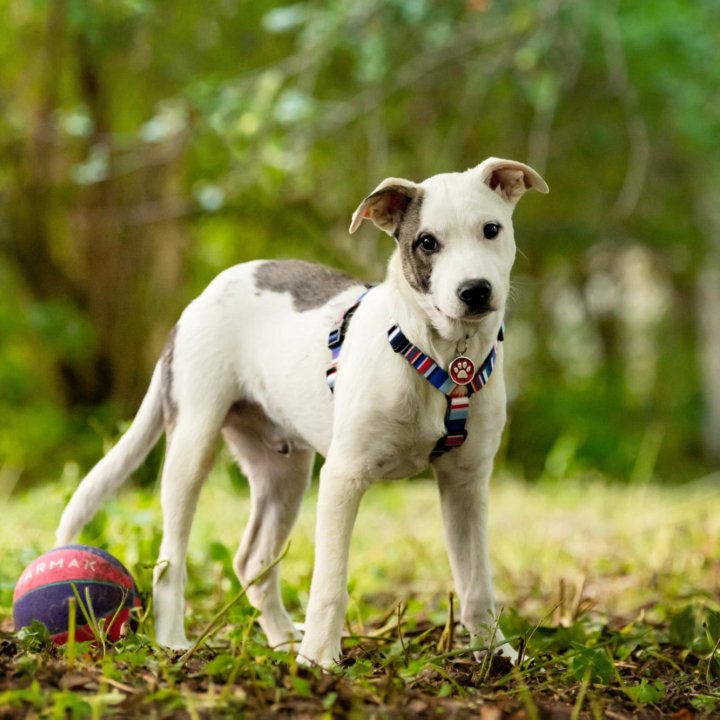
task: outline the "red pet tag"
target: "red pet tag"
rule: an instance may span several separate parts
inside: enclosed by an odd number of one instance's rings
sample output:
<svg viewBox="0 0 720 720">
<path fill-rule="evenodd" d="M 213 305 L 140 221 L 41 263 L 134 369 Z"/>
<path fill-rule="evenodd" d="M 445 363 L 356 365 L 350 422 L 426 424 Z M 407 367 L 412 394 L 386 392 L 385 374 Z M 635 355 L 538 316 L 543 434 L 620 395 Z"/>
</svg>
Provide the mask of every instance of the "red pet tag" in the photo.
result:
<svg viewBox="0 0 720 720">
<path fill-rule="evenodd" d="M 476 370 L 473 361 L 464 355 L 460 355 L 452 360 L 448 368 L 448 373 L 453 382 L 459 385 L 466 385 L 471 382 L 475 375 Z"/>
</svg>

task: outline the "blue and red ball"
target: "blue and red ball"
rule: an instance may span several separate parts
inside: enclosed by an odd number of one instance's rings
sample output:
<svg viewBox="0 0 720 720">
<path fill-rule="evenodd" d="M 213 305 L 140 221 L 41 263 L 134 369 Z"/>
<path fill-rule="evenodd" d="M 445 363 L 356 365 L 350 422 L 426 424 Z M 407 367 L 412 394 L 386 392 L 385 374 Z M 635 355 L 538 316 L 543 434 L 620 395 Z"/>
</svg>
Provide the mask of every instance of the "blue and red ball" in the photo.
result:
<svg viewBox="0 0 720 720">
<path fill-rule="evenodd" d="M 38 620 L 46 625 L 54 642 L 60 644 L 67 642 L 69 630 L 69 599 L 79 597 L 87 612 L 87 599 L 89 595 L 92 612 L 108 640 L 113 641 L 119 639 L 126 625 L 134 630 L 141 607 L 141 599 L 133 577 L 121 562 L 109 553 L 98 548 L 82 545 L 70 545 L 54 549 L 38 557 L 25 569 L 17 583 L 13 598 L 14 629 L 18 630 Z M 75 640 L 82 641 L 95 639 L 93 631 L 80 607 L 76 607 Z"/>
</svg>

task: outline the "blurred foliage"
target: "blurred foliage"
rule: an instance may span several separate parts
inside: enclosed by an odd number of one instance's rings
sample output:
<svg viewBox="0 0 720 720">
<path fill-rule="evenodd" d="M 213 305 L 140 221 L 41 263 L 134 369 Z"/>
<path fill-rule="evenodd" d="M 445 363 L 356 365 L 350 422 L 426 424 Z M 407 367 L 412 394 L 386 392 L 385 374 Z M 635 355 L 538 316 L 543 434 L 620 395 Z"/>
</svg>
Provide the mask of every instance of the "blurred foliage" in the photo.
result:
<svg viewBox="0 0 720 720">
<path fill-rule="evenodd" d="M 327 0 L 288 4 L 243 0 L 187 0 L 180 5 L 149 0 L 0 0 L 7 31 L 0 38 L 0 190 L 0 487 L 7 493 L 16 482 L 55 476 L 70 458 L 87 467 L 138 405 L 155 359 L 179 311 L 222 267 L 259 256 L 297 256 L 337 265 L 371 279 L 379 279 L 393 243 L 369 232 L 351 242 L 344 229 L 358 200 L 387 174 L 421 179 L 438 171 L 464 169 L 493 154 L 527 161 L 546 175 L 552 195 L 525 199 L 517 212 L 516 296 L 507 323 L 512 422 L 503 460 L 522 475 L 559 477 L 596 470 L 625 480 L 684 479 L 706 471 L 720 456 L 720 354 L 709 342 L 706 294 L 720 274 L 720 217 L 714 200 L 720 175 L 720 71 L 715 50 L 720 24 L 720 2 L 659 0 L 651 5 L 620 0 L 447 0 Z"/>
</svg>

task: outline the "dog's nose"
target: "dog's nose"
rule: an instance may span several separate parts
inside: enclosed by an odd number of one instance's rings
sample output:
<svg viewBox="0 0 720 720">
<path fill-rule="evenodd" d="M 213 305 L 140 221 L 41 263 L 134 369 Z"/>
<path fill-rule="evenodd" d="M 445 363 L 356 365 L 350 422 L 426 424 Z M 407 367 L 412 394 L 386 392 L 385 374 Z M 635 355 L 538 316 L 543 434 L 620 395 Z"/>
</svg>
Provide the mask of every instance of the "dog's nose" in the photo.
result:
<svg viewBox="0 0 720 720">
<path fill-rule="evenodd" d="M 465 282 L 460 285 L 457 290 L 457 295 L 461 301 L 467 305 L 471 314 L 478 313 L 488 308 L 488 304 L 492 294 L 492 285 L 487 279 L 473 279 Z"/>
</svg>

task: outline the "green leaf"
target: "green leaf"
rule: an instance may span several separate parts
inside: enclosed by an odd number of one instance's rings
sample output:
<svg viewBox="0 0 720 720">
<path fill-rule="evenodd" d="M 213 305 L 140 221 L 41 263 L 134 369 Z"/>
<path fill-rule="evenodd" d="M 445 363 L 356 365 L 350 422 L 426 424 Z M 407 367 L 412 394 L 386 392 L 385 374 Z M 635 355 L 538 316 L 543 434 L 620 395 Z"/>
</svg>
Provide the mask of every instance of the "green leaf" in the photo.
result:
<svg viewBox="0 0 720 720">
<path fill-rule="evenodd" d="M 669 639 L 672 644 L 679 647 L 687 649 L 691 649 L 696 636 L 696 620 L 695 613 L 692 606 L 688 605 L 681 611 L 672 618 L 669 628 Z"/>
<path fill-rule="evenodd" d="M 47 698 L 44 692 L 41 688 L 37 680 L 33 680 L 30 688 L 19 688 L 3 691 L 0 695 L 0 708 L 17 707 L 27 704 L 33 705 L 38 711 L 47 705 Z"/>
<path fill-rule="evenodd" d="M 529 639 L 529 648 L 541 651 L 550 651 L 552 650 L 562 652 L 574 645 L 584 646 L 587 639 L 585 630 L 581 623 L 575 623 L 568 627 L 538 627 Z"/>
<path fill-rule="evenodd" d="M 690 700 L 690 703 L 693 707 L 701 712 L 708 713 L 714 711 L 718 703 L 718 700 L 710 696 L 704 695 L 700 695 Z"/>
<path fill-rule="evenodd" d="M 232 655 L 226 654 L 221 654 L 214 658 L 205 665 L 204 670 L 208 675 L 217 676 L 223 676 L 229 673 L 234 663 L 234 659 Z"/>
<path fill-rule="evenodd" d="M 79 694 L 69 691 L 61 691 L 52 695 L 52 716 L 57 717 L 77 719 L 89 717 L 92 709 L 88 702 Z"/>
<path fill-rule="evenodd" d="M 142 667 L 150 659 L 150 654 L 148 650 L 144 648 L 136 650 L 123 650 L 115 654 L 113 658 L 113 662 L 117 663 L 119 662 L 126 663 L 130 669 Z"/>
<path fill-rule="evenodd" d="M 633 687 L 628 686 L 624 688 L 627 695 L 635 702 L 642 704 L 659 702 L 664 696 L 666 689 L 665 684 L 661 681 L 656 681 L 652 684 L 648 683 L 647 679 L 643 678 L 640 684 Z"/>
<path fill-rule="evenodd" d="M 711 610 L 707 612 L 706 624 L 707 630 L 713 642 L 717 642 L 720 637 L 720 612 Z"/>
<path fill-rule="evenodd" d="M 346 669 L 347 676 L 354 679 L 366 676 L 372 673 L 374 668 L 373 663 L 368 660 L 362 659 L 356 661 L 353 665 Z"/>
<path fill-rule="evenodd" d="M 532 625 L 526 620 L 513 608 L 504 609 L 500 617 L 499 625 L 505 637 L 510 637 L 514 636 L 521 637 L 527 637 L 532 630 Z"/>
<path fill-rule="evenodd" d="M 17 638 L 20 645 L 28 652 L 36 652 L 48 647 L 51 643 L 50 634 L 48 629 L 45 624 L 36 619 L 32 621 L 29 625 L 22 628 L 17 632 Z"/>
<path fill-rule="evenodd" d="M 604 649 L 594 648 L 585 648 L 574 643 L 572 647 L 576 647 L 580 651 L 578 655 L 573 658 L 571 662 L 571 668 L 573 677 L 578 680 L 582 680 L 585 676 L 589 669 L 590 672 L 590 681 L 597 682 L 608 685 L 614 676 L 614 666 Z"/>
<path fill-rule="evenodd" d="M 290 681 L 295 691 L 300 695 L 304 697 L 311 697 L 313 694 L 312 688 L 308 680 L 297 676 L 290 677 Z"/>
</svg>

